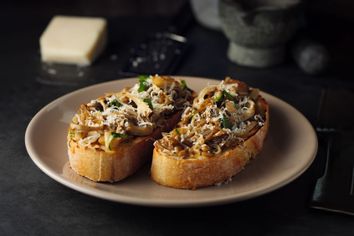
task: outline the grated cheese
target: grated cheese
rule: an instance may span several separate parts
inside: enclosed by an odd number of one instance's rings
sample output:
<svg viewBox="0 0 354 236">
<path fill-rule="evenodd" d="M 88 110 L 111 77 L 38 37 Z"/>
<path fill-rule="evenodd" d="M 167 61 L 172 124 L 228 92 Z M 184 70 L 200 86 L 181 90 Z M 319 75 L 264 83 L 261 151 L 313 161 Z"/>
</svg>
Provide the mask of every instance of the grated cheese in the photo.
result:
<svg viewBox="0 0 354 236">
<path fill-rule="evenodd" d="M 261 114 L 256 114 L 255 106 L 251 106 L 256 103 L 249 96 L 252 90 L 248 88 L 248 93 L 245 95 L 243 90 L 241 95 L 237 92 L 239 88 L 238 83 L 226 83 L 223 81 L 217 85 L 210 85 L 203 89 L 193 103 L 192 107 L 188 107 L 182 115 L 181 121 L 178 126 L 180 130 L 183 130 L 183 134 L 177 135 L 173 132 L 163 135 L 163 138 L 155 143 L 155 146 L 163 146 L 164 152 L 172 152 L 176 158 L 188 158 L 192 157 L 197 158 L 205 158 L 205 156 L 212 156 L 222 151 L 222 149 L 242 142 L 256 125 L 257 129 L 264 125 L 264 119 Z M 235 108 L 231 110 L 225 105 L 227 100 L 233 99 Z M 175 147 L 176 144 L 184 149 L 184 154 L 186 150 L 189 155 L 179 155 L 180 150 Z M 231 127 L 223 127 L 223 119 L 227 118 L 231 123 Z M 220 94 L 221 91 L 224 97 L 220 101 L 215 99 L 215 94 Z M 223 91 L 229 93 L 232 97 L 225 95 Z M 188 142 L 192 145 L 183 145 Z"/>
<path fill-rule="evenodd" d="M 133 86 L 118 93 L 111 93 L 93 100 L 81 107 L 79 113 L 74 116 L 72 123 L 72 129 L 77 130 L 77 126 L 81 129 L 98 129 L 94 136 L 85 135 L 85 132 L 81 133 L 80 145 L 89 146 L 96 141 L 102 136 L 115 132 L 121 134 L 142 135 L 141 128 L 147 132 L 152 132 L 153 128 L 164 123 L 164 120 L 167 115 L 182 109 L 186 106 L 190 106 L 190 102 L 192 95 L 190 90 L 182 90 L 181 86 L 175 86 L 181 83 L 176 81 L 172 86 L 166 86 L 161 88 L 152 83 L 153 76 L 150 76 L 144 80 L 145 91 L 139 91 L 140 84 L 138 83 Z M 134 133 L 136 128 L 139 128 L 139 134 Z"/>
</svg>

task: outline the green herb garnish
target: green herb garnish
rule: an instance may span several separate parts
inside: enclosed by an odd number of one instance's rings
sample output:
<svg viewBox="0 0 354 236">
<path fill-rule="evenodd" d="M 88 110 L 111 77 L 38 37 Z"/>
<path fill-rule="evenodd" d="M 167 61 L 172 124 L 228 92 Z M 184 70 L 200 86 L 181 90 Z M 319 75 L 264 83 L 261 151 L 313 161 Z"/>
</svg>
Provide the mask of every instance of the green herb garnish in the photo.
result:
<svg viewBox="0 0 354 236">
<path fill-rule="evenodd" d="M 231 100 L 235 100 L 235 97 L 225 90 L 223 90 L 223 94 L 227 99 Z"/>
<path fill-rule="evenodd" d="M 127 138 L 130 137 L 126 134 L 119 133 L 113 132 L 111 134 L 113 138 Z"/>
<path fill-rule="evenodd" d="M 142 81 L 146 81 L 147 78 L 148 80 L 149 76 L 147 75 L 139 75 L 138 78 L 140 82 Z"/>
<path fill-rule="evenodd" d="M 222 125 L 221 123 L 222 128 L 224 128 L 231 129 L 232 127 L 232 125 L 228 117 L 224 115 L 222 119 L 221 118 Z"/>
<path fill-rule="evenodd" d="M 181 80 L 180 83 L 181 83 L 181 87 L 183 90 L 188 88 L 187 85 L 186 81 L 185 80 Z"/>
<path fill-rule="evenodd" d="M 175 131 L 177 135 L 180 135 L 179 129 L 177 128 L 176 127 Z"/>
<path fill-rule="evenodd" d="M 113 140 L 113 139 L 118 138 L 128 138 L 129 136 L 130 135 L 119 133 L 113 132 L 109 134 L 107 134 L 109 133 L 105 134 L 105 144 L 106 148 L 109 148 L 107 149 L 112 150 L 111 148 L 111 144 Z"/>
<path fill-rule="evenodd" d="M 148 78 L 148 76 L 146 75 L 141 75 L 138 77 L 139 81 L 139 85 L 138 92 L 142 92 L 147 90 L 148 86 L 146 82 L 146 81 Z"/>
<path fill-rule="evenodd" d="M 146 98 L 142 100 L 146 103 L 147 103 L 151 110 L 152 108 L 153 110 L 153 107 L 151 99 L 147 98 Z"/>
<path fill-rule="evenodd" d="M 237 110 L 239 107 L 239 105 L 237 101 L 233 101 L 234 106 Z"/>
<path fill-rule="evenodd" d="M 115 99 L 109 103 L 108 106 L 110 107 L 114 106 L 115 107 L 120 107 L 123 105 L 116 99 Z"/>
<path fill-rule="evenodd" d="M 214 100 L 216 103 L 220 102 L 223 98 L 223 93 L 219 92 L 214 95 Z"/>
</svg>

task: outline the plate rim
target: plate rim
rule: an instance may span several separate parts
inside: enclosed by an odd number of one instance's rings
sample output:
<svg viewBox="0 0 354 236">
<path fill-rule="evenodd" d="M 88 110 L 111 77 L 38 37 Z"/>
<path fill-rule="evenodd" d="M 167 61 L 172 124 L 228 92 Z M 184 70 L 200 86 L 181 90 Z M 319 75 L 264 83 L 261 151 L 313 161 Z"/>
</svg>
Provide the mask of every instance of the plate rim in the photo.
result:
<svg viewBox="0 0 354 236">
<path fill-rule="evenodd" d="M 251 190 L 240 193 L 236 197 L 233 195 L 228 195 L 214 199 L 206 199 L 200 200 L 192 199 L 187 202 L 177 202 L 173 200 L 160 200 L 162 199 L 155 200 L 132 197 L 120 195 L 116 193 L 108 192 L 103 190 L 86 188 L 78 185 L 64 178 L 59 174 L 51 169 L 32 149 L 31 144 L 31 140 L 32 130 L 38 118 L 50 108 L 71 96 L 96 87 L 118 82 L 130 82 L 137 77 L 132 77 L 130 78 L 125 78 L 99 83 L 84 87 L 68 93 L 55 99 L 40 109 L 32 118 L 28 124 L 25 133 L 25 147 L 30 157 L 37 167 L 48 176 L 63 185 L 84 194 L 106 200 L 133 205 L 157 207 L 194 207 L 218 205 L 247 200 L 253 198 L 269 193 L 286 185 L 298 178 L 300 176 L 310 167 L 314 160 L 318 149 L 318 143 L 317 136 L 312 125 L 304 115 L 294 107 L 292 105 L 277 97 L 261 90 L 261 93 L 288 107 L 299 115 L 305 122 L 314 137 L 314 149 L 305 165 L 298 171 L 287 178 L 268 187 L 256 191 Z M 205 77 L 185 76 L 172 76 L 178 79 L 207 80 L 215 82 L 220 82 L 220 80 Z M 188 190 L 179 190 L 182 191 L 190 191 Z"/>
</svg>

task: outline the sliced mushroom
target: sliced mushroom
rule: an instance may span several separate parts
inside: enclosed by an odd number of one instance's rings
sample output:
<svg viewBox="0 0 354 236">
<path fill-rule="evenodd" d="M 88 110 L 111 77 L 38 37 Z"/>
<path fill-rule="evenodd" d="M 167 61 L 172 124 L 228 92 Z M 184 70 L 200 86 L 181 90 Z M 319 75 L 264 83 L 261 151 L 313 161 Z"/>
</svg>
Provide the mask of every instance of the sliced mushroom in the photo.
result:
<svg viewBox="0 0 354 236">
<path fill-rule="evenodd" d="M 244 121 L 249 119 L 254 116 L 256 109 L 255 102 L 251 100 L 250 100 L 245 104 L 247 105 L 240 108 L 240 114 L 239 112 L 238 117 L 239 121 Z"/>
<path fill-rule="evenodd" d="M 153 131 L 153 126 L 138 126 L 131 123 L 129 123 L 129 126 L 127 128 L 127 132 L 130 134 L 137 136 L 145 136 L 151 134 Z"/>
<path fill-rule="evenodd" d="M 176 81 L 172 78 L 165 76 L 153 76 L 152 79 L 152 83 L 156 86 L 162 89 L 168 88 L 169 87 L 173 85 L 174 84 L 176 84 Z"/>
<path fill-rule="evenodd" d="M 205 87 L 202 91 L 201 89 L 201 91 L 196 99 L 194 100 L 193 105 L 195 107 L 198 109 L 200 108 L 200 106 L 205 100 L 206 99 L 212 96 L 212 95 L 215 91 L 218 88 L 214 85 L 210 86 Z"/>
<path fill-rule="evenodd" d="M 205 142 L 209 141 L 210 140 L 214 137 L 214 135 L 217 131 L 216 129 L 212 130 L 208 129 L 203 133 L 202 133 L 205 138 Z"/>
<path fill-rule="evenodd" d="M 118 144 L 122 142 L 123 139 L 121 138 L 114 138 L 111 131 L 105 131 L 104 136 L 104 140 L 103 140 L 105 148 L 110 151 L 116 147 L 117 147 Z M 103 142 L 102 141 L 102 139 L 100 142 L 101 137 L 99 140 L 99 143 Z"/>
<path fill-rule="evenodd" d="M 212 98 L 207 98 L 209 99 L 203 100 L 205 101 L 201 103 L 198 108 L 198 112 L 202 113 L 205 109 L 206 111 L 206 108 L 212 106 L 213 104 Z"/>
<path fill-rule="evenodd" d="M 119 98 L 123 98 L 121 99 L 127 98 L 132 101 L 136 104 L 137 108 L 138 115 L 148 116 L 149 115 L 153 112 L 152 111 L 148 104 L 141 99 L 137 97 L 133 96 L 130 94 L 126 92 L 122 92 L 118 94 Z"/>
<path fill-rule="evenodd" d="M 237 80 L 230 78 L 232 77 L 227 76 L 224 81 L 225 84 L 237 84 Z"/>
<path fill-rule="evenodd" d="M 94 131 L 90 131 L 89 133 L 88 131 L 88 136 L 80 140 L 79 143 L 82 146 L 88 146 L 93 143 L 97 141 L 100 137 L 100 134 L 98 132 Z"/>
<path fill-rule="evenodd" d="M 222 150 L 220 146 L 221 145 L 215 145 L 214 147 L 213 145 L 213 150 L 212 150 L 215 155 L 219 154 L 219 152 L 220 154 Z"/>
<path fill-rule="evenodd" d="M 250 123 L 249 121 L 247 125 L 246 123 L 246 126 L 235 130 L 236 135 L 240 137 L 245 138 L 253 134 L 251 131 L 257 126 L 257 122 L 255 121 L 250 121 Z"/>
<path fill-rule="evenodd" d="M 233 113 L 237 111 L 235 106 L 234 102 L 230 101 L 226 101 L 225 106 L 228 112 L 229 111 L 231 113 Z"/>
<path fill-rule="evenodd" d="M 239 81 L 237 82 L 238 86 L 237 84 L 237 90 L 238 94 L 242 96 L 243 95 L 247 95 L 249 92 L 249 88 L 247 84 L 243 82 Z"/>
<path fill-rule="evenodd" d="M 205 96 L 209 97 L 217 90 L 217 86 L 213 85 L 209 85 L 211 86 L 208 86 L 201 90 L 198 96 L 198 98 L 206 99 L 205 98 Z"/>
</svg>

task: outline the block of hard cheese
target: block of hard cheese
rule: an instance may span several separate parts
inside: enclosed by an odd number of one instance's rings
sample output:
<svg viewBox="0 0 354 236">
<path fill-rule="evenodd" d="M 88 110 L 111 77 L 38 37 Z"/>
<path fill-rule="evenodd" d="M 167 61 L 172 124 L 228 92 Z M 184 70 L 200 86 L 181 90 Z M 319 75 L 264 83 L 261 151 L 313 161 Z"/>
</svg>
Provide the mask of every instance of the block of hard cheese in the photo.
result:
<svg viewBox="0 0 354 236">
<path fill-rule="evenodd" d="M 71 64 L 84 65 L 90 65 L 97 56 L 102 52 L 105 47 L 107 39 L 107 25 L 106 20 L 102 18 L 86 17 L 58 16 L 54 16 L 51 21 L 41 36 L 40 41 L 41 59 L 45 62 L 50 62 Z"/>
</svg>

